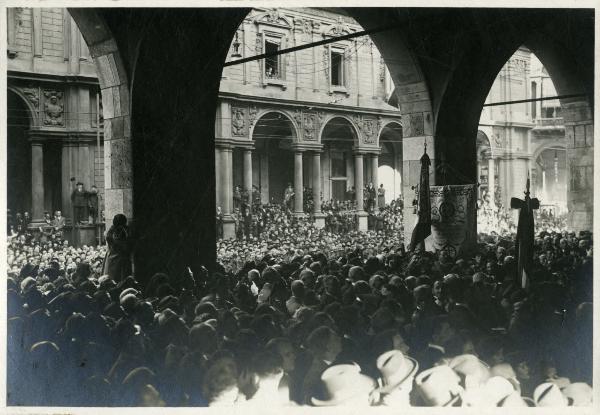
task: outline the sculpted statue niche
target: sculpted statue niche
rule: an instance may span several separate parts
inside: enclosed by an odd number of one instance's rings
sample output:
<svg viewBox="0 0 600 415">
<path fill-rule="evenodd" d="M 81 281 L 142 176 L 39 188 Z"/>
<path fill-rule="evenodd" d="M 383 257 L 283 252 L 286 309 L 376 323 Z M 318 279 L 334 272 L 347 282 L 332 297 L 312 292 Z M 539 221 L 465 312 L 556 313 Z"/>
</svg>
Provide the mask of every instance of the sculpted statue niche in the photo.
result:
<svg viewBox="0 0 600 415">
<path fill-rule="evenodd" d="M 63 112 L 64 114 L 64 107 L 61 101 L 63 96 L 62 92 L 56 91 L 44 91 L 44 95 L 46 99 L 44 105 L 44 113 L 45 111 L 44 124 L 47 125 L 56 126 L 60 126 L 64 125 Z"/>
</svg>

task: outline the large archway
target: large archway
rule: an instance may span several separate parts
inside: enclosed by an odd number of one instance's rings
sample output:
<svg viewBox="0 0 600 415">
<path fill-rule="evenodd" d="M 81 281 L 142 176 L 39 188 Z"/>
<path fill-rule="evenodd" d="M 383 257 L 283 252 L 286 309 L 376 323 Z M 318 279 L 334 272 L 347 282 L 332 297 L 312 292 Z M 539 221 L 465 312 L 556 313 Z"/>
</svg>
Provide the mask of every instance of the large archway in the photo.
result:
<svg viewBox="0 0 600 415">
<path fill-rule="evenodd" d="M 32 201 L 32 149 L 28 137 L 28 130 L 30 129 L 32 122 L 31 114 L 24 100 L 14 92 L 9 89 L 7 97 L 7 207 L 13 214 L 27 212 L 31 213 Z"/>
<path fill-rule="evenodd" d="M 385 188 L 386 204 L 393 200 L 396 200 L 402 197 L 402 179 L 403 157 L 402 146 L 403 130 L 401 124 L 396 122 L 385 124 L 380 134 L 379 141 L 381 152 L 379 158 L 379 165 L 378 172 L 379 184 Z"/>
<path fill-rule="evenodd" d="M 210 264 L 210 256 L 199 255 L 203 241 L 214 240 L 214 226 L 209 226 L 191 212 L 209 211 L 215 206 L 211 183 L 203 197 L 189 199 L 185 192 L 208 186 L 197 177 L 213 177 L 213 146 L 210 139 L 191 140 L 199 131 L 204 138 L 214 136 L 214 106 L 223 62 L 239 25 L 248 13 L 249 9 L 147 10 L 77 9 L 77 21 L 96 58 L 106 57 L 100 84 L 111 89 L 103 98 L 114 91 L 104 108 L 119 108 L 114 130 L 123 137 L 136 136 L 135 165 L 142 169 L 135 177 L 136 195 L 132 196 L 132 163 L 120 163 L 120 154 L 132 153 L 106 150 L 116 156 L 111 171 L 122 169 L 122 179 L 112 181 L 120 186 L 121 204 L 130 200 L 146 212 L 140 222 L 148 225 L 157 232 L 143 231 L 144 245 L 153 252 L 156 239 L 174 240 L 174 258 L 179 258 L 182 266 L 190 258 Z M 488 90 L 499 70 L 519 45 L 526 43 L 533 49 L 538 46 L 549 72 L 562 74 L 564 82 L 556 83 L 560 94 L 593 94 L 593 13 L 583 10 L 453 10 L 365 9 L 346 9 L 366 30 L 387 23 L 395 23 L 399 28 L 371 35 L 386 60 L 391 62 L 390 73 L 396 85 L 405 128 L 403 141 L 404 161 L 403 194 L 412 196 L 410 188 L 418 180 L 419 160 L 424 139 L 430 140 L 428 149 L 432 148 L 435 134 L 435 161 L 443 157 L 473 182 L 476 175 L 475 139 L 480 111 Z M 564 101 L 563 108 L 570 106 L 572 135 L 590 144 L 592 137 L 590 99 Z M 133 88 L 132 120 L 127 111 L 120 113 L 121 105 L 129 109 L 130 84 L 121 82 L 134 74 L 141 87 Z M 204 50 L 210 44 L 212 60 L 200 60 L 191 50 Z M 178 211 L 174 223 L 165 224 L 164 212 L 167 207 Z M 158 186 L 149 186 L 164 171 L 169 179 Z M 120 51 L 126 58 L 110 60 L 111 53 Z M 199 167 L 197 161 L 198 154 L 210 154 Z M 193 173 L 188 178 L 185 173 L 188 158 Z M 173 155 L 169 159 L 152 157 L 153 153 Z M 179 70 L 186 62 L 193 68 L 185 73 Z M 155 52 L 164 50 L 169 53 L 158 60 Z M 461 183 L 457 177 L 448 177 L 447 183 Z M 190 215 L 200 224 L 190 228 Z M 203 47 L 194 44 L 193 39 L 203 39 Z M 163 65 L 166 58 L 179 65 Z M 165 117 L 164 108 L 177 115 Z M 104 36 L 108 27 L 116 36 Z M 590 145 L 578 151 L 590 154 Z M 591 220 L 591 216 L 584 214 L 578 220 Z M 119 74 L 117 86 L 110 76 Z M 534 46 L 533 35 L 537 34 L 539 45 Z M 184 91 L 175 99 L 173 90 Z M 175 34 L 165 39 L 164 31 Z M 588 171 L 588 165 L 574 167 Z M 181 251 L 179 244 L 191 247 Z"/>
<path fill-rule="evenodd" d="M 279 112 L 267 112 L 257 121 L 252 133 L 255 149 L 253 160 L 253 178 L 252 183 L 256 184 L 261 194 L 261 202 L 266 203 L 283 203 L 286 188 L 294 183 L 294 173 L 292 168 L 294 161 L 294 156 L 292 144 L 297 136 L 293 123 L 287 116 Z"/>
<path fill-rule="evenodd" d="M 329 201 L 352 201 L 356 188 L 355 171 L 353 159 L 353 151 L 358 141 L 357 133 L 354 127 L 350 121 L 342 117 L 332 117 L 325 125 L 321 133 L 321 142 L 323 145 L 323 167 L 322 171 L 324 184 L 323 189 L 323 199 Z M 366 172 L 364 177 L 360 182 L 364 182 L 367 178 Z"/>
</svg>

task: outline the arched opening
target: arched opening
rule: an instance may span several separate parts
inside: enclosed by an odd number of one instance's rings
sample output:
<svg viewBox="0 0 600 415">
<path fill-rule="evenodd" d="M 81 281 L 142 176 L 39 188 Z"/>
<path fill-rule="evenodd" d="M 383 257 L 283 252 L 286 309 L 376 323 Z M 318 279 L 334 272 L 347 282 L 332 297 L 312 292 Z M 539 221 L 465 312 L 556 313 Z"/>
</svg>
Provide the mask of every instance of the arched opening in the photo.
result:
<svg viewBox="0 0 600 415">
<path fill-rule="evenodd" d="M 32 149 L 29 141 L 28 132 L 32 123 L 30 112 L 22 98 L 14 92 L 8 89 L 7 100 L 7 206 L 13 216 L 17 212 L 22 213 L 26 211 L 31 213 L 32 201 Z"/>
<path fill-rule="evenodd" d="M 283 203 L 285 189 L 294 183 L 294 171 L 290 167 L 294 164 L 292 146 L 293 141 L 296 136 L 294 125 L 288 117 L 278 112 L 270 112 L 263 115 L 257 122 L 252 133 L 255 149 L 254 156 L 252 160 L 252 183 L 260 193 L 262 203 Z M 234 168 L 234 175 L 237 171 L 237 178 L 236 185 L 242 186 L 242 170 Z M 244 163 L 234 163 L 234 166 L 242 166 Z M 239 150 L 239 157 L 244 150 Z"/>
<path fill-rule="evenodd" d="M 477 138 L 477 155 L 481 202 L 485 207 L 479 211 L 480 215 L 496 215 L 502 218 L 497 231 L 502 227 L 515 228 L 518 212 L 510 208 L 510 198 L 522 196 L 529 178 L 531 197 L 537 197 L 545 210 L 551 210 L 554 215 L 563 216 L 565 226 L 568 209 L 568 189 L 578 192 L 591 188 L 591 175 L 585 160 L 572 160 L 570 164 L 583 164 L 582 168 L 575 168 L 570 172 L 567 165 L 568 142 L 567 133 L 572 127 L 566 126 L 560 99 L 547 99 L 558 96 L 560 92 L 550 73 L 533 50 L 523 45 L 508 60 L 499 73 L 489 92 L 486 103 L 532 100 L 528 102 L 486 106 L 482 110 Z M 580 127 L 570 131 L 580 134 L 580 146 L 585 148 L 587 139 L 585 128 Z M 492 223 L 488 219 L 480 218 L 479 223 L 485 222 Z M 569 111 L 566 117 L 574 115 Z M 558 70 L 559 75 L 565 76 Z"/>
<path fill-rule="evenodd" d="M 347 119 L 340 117 L 334 117 L 327 122 L 321 134 L 321 141 L 324 147 L 323 160 L 322 158 L 323 167 L 322 171 L 324 184 L 323 189 L 323 199 L 331 201 L 352 201 L 355 190 L 355 172 L 353 160 L 353 149 L 357 141 L 357 134 L 355 129 Z M 368 179 L 366 173 L 364 180 Z"/>
<path fill-rule="evenodd" d="M 382 185 L 385 190 L 386 204 L 392 200 L 396 200 L 402 197 L 402 167 L 403 163 L 402 142 L 402 127 L 399 123 L 393 122 L 385 125 L 382 130 L 379 138 L 379 142 L 381 150 L 379 157 L 378 177 L 380 186 Z M 382 207 L 380 203 L 378 207 Z"/>
</svg>

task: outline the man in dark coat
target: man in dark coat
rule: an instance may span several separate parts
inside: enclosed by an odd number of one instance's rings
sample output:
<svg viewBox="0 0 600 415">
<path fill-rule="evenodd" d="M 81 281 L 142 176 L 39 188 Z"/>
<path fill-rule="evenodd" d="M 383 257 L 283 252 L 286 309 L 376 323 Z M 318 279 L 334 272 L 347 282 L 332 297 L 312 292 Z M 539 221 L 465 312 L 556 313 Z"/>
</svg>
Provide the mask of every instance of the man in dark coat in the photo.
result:
<svg viewBox="0 0 600 415">
<path fill-rule="evenodd" d="M 131 241 L 127 224 L 127 218 L 122 214 L 116 214 L 113 219 L 113 224 L 106 234 L 106 239 L 108 248 L 104 262 L 103 274 L 107 275 L 113 280 L 119 282 L 123 280 L 132 273 L 131 254 Z"/>
<path fill-rule="evenodd" d="M 76 187 L 73 191 L 71 195 L 71 199 L 73 208 L 73 224 L 79 224 L 87 218 L 87 210 L 88 204 L 86 192 L 84 188 L 83 183 L 77 181 Z"/>
</svg>

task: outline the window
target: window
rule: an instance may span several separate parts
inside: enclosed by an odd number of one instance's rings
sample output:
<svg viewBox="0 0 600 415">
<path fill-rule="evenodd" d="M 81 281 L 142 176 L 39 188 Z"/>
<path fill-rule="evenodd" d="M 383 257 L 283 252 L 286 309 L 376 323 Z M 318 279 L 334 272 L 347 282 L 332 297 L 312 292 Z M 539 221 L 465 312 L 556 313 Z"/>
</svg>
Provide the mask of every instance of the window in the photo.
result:
<svg viewBox="0 0 600 415">
<path fill-rule="evenodd" d="M 265 75 L 267 79 L 280 79 L 280 73 L 279 62 L 280 54 L 275 56 L 265 58 Z M 272 41 L 266 40 L 265 43 L 265 54 L 273 53 L 277 52 L 281 48 L 279 44 Z"/>
<path fill-rule="evenodd" d="M 333 86 L 344 86 L 344 55 L 342 51 L 331 50 L 331 64 L 330 68 L 331 84 Z"/>
</svg>

